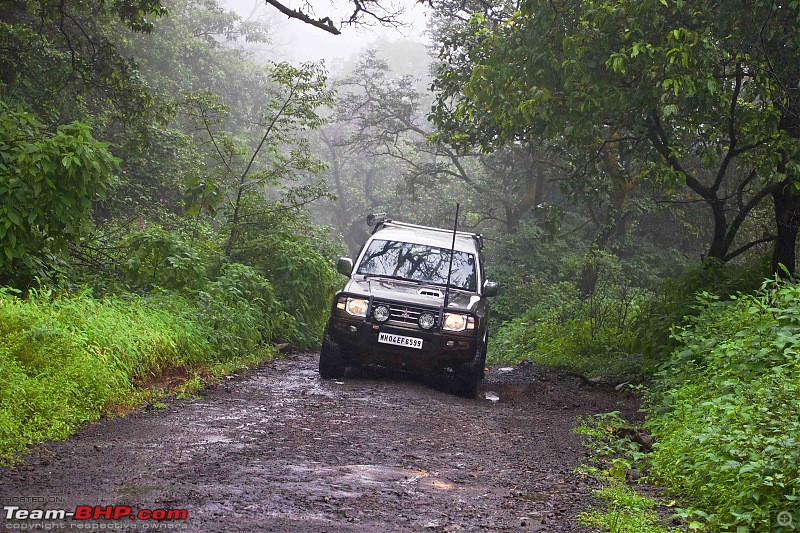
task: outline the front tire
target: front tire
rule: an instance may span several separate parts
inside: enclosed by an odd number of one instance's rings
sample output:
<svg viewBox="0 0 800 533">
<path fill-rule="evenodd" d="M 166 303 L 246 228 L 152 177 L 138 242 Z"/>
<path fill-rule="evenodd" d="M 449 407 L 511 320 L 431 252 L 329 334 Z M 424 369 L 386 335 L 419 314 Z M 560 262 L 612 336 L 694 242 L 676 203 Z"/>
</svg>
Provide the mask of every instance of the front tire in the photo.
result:
<svg viewBox="0 0 800 533">
<path fill-rule="evenodd" d="M 319 373 L 321 378 L 326 379 L 338 379 L 343 377 L 345 373 L 346 367 L 343 361 L 342 354 L 342 350 L 340 345 L 330 337 L 327 325 L 323 335 L 323 339 L 319 361 Z"/>
<path fill-rule="evenodd" d="M 483 378 L 485 361 L 485 345 L 479 343 L 475 356 L 472 362 L 463 366 L 455 376 L 455 394 L 465 398 L 472 399 L 476 397 L 479 383 Z"/>
<path fill-rule="evenodd" d="M 480 381 L 483 381 L 485 379 L 486 365 L 486 360 L 488 348 L 488 332 L 483 339 L 482 346 L 482 356 L 479 363 L 480 367 Z"/>
</svg>

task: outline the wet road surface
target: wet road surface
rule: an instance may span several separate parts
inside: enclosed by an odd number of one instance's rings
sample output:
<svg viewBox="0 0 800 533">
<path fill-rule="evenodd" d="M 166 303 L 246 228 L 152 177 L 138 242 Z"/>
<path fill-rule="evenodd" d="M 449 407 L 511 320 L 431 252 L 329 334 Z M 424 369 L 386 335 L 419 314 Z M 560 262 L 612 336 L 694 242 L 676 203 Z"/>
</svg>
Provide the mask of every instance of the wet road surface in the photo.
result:
<svg viewBox="0 0 800 533">
<path fill-rule="evenodd" d="M 634 413 L 637 402 L 619 393 L 584 386 L 532 365 L 490 370 L 476 400 L 461 399 L 433 385 L 376 373 L 363 373 L 332 382 L 318 378 L 316 354 L 299 354 L 273 362 L 207 390 L 200 399 L 168 400 L 168 407 L 87 425 L 68 441 L 34 447 L 20 467 L 0 470 L 0 495 L 4 508 L 0 521 L 3 531 L 60 530 L 173 531 L 592 531 L 577 525 L 577 515 L 591 504 L 592 482 L 573 473 L 585 453 L 575 432 L 576 417 L 615 410 Z M 9 517 L 8 507 L 75 511 L 77 506 L 129 506 L 133 515 L 139 510 L 186 510 L 186 520 L 52 520 L 21 520 L 19 514 Z"/>
</svg>

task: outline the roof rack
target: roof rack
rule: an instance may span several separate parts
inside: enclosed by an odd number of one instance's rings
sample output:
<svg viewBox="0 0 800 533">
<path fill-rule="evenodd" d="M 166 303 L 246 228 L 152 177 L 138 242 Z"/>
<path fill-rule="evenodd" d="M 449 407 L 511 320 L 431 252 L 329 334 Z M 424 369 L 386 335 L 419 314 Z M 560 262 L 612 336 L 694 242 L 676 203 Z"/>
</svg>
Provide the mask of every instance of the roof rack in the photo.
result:
<svg viewBox="0 0 800 533">
<path fill-rule="evenodd" d="M 373 234 L 383 227 L 399 227 L 441 232 L 443 233 L 452 234 L 453 230 L 408 223 L 387 219 L 385 213 L 368 214 L 367 220 L 367 224 L 373 227 Z M 456 234 L 462 236 L 471 238 L 476 241 L 479 250 L 483 250 L 483 235 L 474 233 L 461 231 L 457 231 Z"/>
</svg>

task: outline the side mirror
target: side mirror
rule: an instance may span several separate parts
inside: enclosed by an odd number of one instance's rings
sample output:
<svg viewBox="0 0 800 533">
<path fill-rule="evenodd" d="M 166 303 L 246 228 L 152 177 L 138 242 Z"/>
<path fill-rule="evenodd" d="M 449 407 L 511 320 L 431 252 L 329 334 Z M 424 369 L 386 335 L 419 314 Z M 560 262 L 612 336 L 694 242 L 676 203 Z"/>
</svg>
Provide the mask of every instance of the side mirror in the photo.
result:
<svg viewBox="0 0 800 533">
<path fill-rule="evenodd" d="M 483 296 L 489 297 L 493 297 L 498 294 L 499 286 L 496 282 L 486 280 L 483 285 Z"/>
<path fill-rule="evenodd" d="M 349 277 L 353 270 L 353 262 L 351 258 L 345 257 L 340 257 L 337 262 L 337 271 L 342 274 Z"/>
</svg>

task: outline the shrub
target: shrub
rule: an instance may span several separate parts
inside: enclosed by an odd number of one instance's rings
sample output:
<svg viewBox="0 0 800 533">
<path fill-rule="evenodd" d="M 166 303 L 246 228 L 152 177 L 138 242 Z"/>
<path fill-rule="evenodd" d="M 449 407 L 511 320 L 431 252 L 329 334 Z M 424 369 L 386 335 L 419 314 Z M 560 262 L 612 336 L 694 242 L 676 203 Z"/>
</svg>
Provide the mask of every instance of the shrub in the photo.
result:
<svg viewBox="0 0 800 533">
<path fill-rule="evenodd" d="M 259 344 L 275 339 L 294 339 L 298 334 L 293 318 L 284 311 L 282 306 L 277 300 L 271 283 L 250 266 L 235 263 L 222 266 L 219 277 L 199 293 L 197 303 L 199 311 L 197 320 L 207 325 L 211 331 L 210 340 L 216 350 L 217 358 L 226 359 L 252 350 Z"/>
<path fill-rule="evenodd" d="M 150 288 L 156 287 L 176 290 L 201 288 L 206 280 L 207 262 L 204 255 L 200 253 L 179 235 L 154 226 L 146 228 L 139 232 L 133 233 L 127 238 L 126 257 L 124 261 L 126 279 L 136 286 Z"/>
<path fill-rule="evenodd" d="M 339 288 L 339 278 L 330 262 L 305 238 L 278 233 L 264 235 L 252 242 L 248 250 L 248 260 L 258 272 L 270 281 L 276 297 L 285 312 L 293 318 L 295 330 L 291 340 L 302 348 L 319 344 L 330 307 L 334 292 Z"/>
<path fill-rule="evenodd" d="M 54 132 L 47 132 L 45 126 L 33 115 L 18 109 L 12 109 L 0 99 L 0 203 L 0 283 L 7 283 L 12 280 L 22 287 L 28 285 L 34 277 L 46 278 L 52 275 L 53 267 L 67 250 L 69 240 L 79 238 L 91 225 L 92 203 L 105 195 L 119 162 L 108 150 L 109 145 L 94 140 L 88 125 L 78 122 L 58 126 Z"/>
<path fill-rule="evenodd" d="M 124 401 L 134 386 L 170 367 L 192 367 L 208 360 L 212 352 L 207 328 L 195 322 L 195 312 L 184 300 L 173 298 L 110 298 L 98 301 L 87 294 L 55 297 L 46 291 L 35 292 L 25 301 L 0 290 L 0 395 L 0 460 L 7 460 L 30 443 L 65 437 L 84 422 L 95 419 L 110 405 Z"/>
<path fill-rule="evenodd" d="M 637 313 L 640 302 L 647 297 L 647 293 L 630 287 L 622 275 L 618 260 L 614 256 L 598 252 L 592 260 L 600 275 L 594 291 L 589 297 L 581 299 L 575 284 L 570 282 L 543 284 L 537 294 L 539 302 L 520 316 L 506 323 L 495 332 L 489 346 L 490 363 L 515 363 L 526 360 L 597 376 L 630 376 L 647 372 L 640 357 L 631 354 L 629 348 L 633 341 L 630 325 Z M 583 258 L 567 255 L 562 262 L 563 277 L 577 277 L 585 264 Z"/>
<path fill-rule="evenodd" d="M 562 279 L 562 262 L 564 257 L 586 248 L 585 243 L 580 240 L 577 235 L 567 239 L 558 240 L 548 237 L 541 228 L 531 223 L 523 223 L 516 234 L 505 235 L 500 242 L 492 243 L 487 254 L 487 266 L 489 278 L 499 283 L 502 288 L 499 294 L 492 302 L 492 325 L 496 326 L 503 322 L 512 320 L 528 310 L 547 300 L 551 293 L 548 288 L 556 284 Z"/>
<path fill-rule="evenodd" d="M 687 325 L 676 328 L 674 336 L 678 346 L 660 372 L 650 393 L 647 426 L 658 441 L 650 458 L 654 480 L 684 495 L 699 509 L 698 516 L 706 516 L 712 528 L 741 531 L 772 531 L 776 526 L 778 513 L 798 510 L 800 499 L 800 374 L 800 286 L 770 281 L 756 295 L 723 299 L 705 292 L 699 296 L 695 315 L 689 318 Z"/>
<path fill-rule="evenodd" d="M 687 319 L 698 312 L 695 297 L 697 293 L 704 291 L 715 294 L 722 298 L 739 293 L 750 294 L 758 289 L 766 274 L 762 269 L 743 269 L 731 264 L 715 260 L 708 260 L 704 264 L 691 267 L 678 277 L 664 282 L 653 297 L 643 305 L 642 311 L 632 325 L 637 340 L 636 350 L 655 360 L 664 361 L 677 346 L 677 340 L 671 336 L 672 327 L 685 324 Z"/>
<path fill-rule="evenodd" d="M 578 307 L 572 315 L 565 319 L 553 310 L 542 314 L 539 309 L 534 309 L 506 324 L 493 336 L 490 345 L 490 364 L 515 364 L 525 360 L 530 360 L 540 364 L 568 369 L 592 376 L 625 376 L 638 375 L 642 372 L 640 359 L 627 350 L 633 339 L 623 320 L 621 328 L 618 321 L 622 313 L 631 313 L 630 304 L 608 301 L 603 304 L 608 314 L 602 322 L 589 314 L 588 307 Z"/>
</svg>

